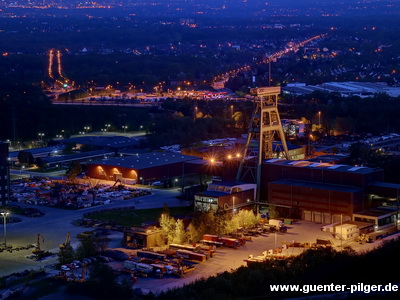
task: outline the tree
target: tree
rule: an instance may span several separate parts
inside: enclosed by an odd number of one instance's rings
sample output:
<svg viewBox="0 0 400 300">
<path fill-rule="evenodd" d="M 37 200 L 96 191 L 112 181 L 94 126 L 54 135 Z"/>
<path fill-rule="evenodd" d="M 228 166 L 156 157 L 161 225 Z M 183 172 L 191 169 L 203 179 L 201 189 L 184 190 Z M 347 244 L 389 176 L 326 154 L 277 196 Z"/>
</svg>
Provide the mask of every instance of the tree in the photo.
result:
<svg viewBox="0 0 400 300">
<path fill-rule="evenodd" d="M 88 193 L 90 193 L 92 196 L 92 204 L 94 205 L 95 203 L 98 192 L 98 190 L 100 185 L 100 181 L 99 179 L 95 179 L 91 180 L 89 177 L 87 180 L 87 182 L 89 186 Z"/>
<path fill-rule="evenodd" d="M 65 174 L 69 182 L 70 182 L 75 185 L 75 181 L 77 176 L 82 172 L 82 168 L 79 162 L 77 161 L 72 161 L 70 165 Z"/>
<path fill-rule="evenodd" d="M 76 144 L 74 143 L 67 143 L 64 148 L 63 153 L 65 155 L 73 154 L 74 153 L 73 151 L 76 146 Z"/>
<path fill-rule="evenodd" d="M 335 146 L 331 148 L 331 152 L 334 154 L 340 153 L 339 152 L 339 148 L 336 146 Z"/>
<path fill-rule="evenodd" d="M 32 153 L 28 151 L 20 151 L 18 154 L 18 160 L 20 164 L 27 164 L 28 168 L 34 161 L 34 159 Z"/>
<path fill-rule="evenodd" d="M 200 232 L 199 228 L 196 228 L 191 222 L 188 227 L 187 234 L 187 241 L 190 243 L 195 243 L 202 239 L 203 232 Z"/>
<path fill-rule="evenodd" d="M 74 259 L 75 254 L 73 249 L 71 245 L 69 244 L 68 244 L 63 247 L 60 247 L 60 250 L 58 254 L 58 260 L 60 265 L 71 263 Z"/>
<path fill-rule="evenodd" d="M 162 230 L 164 238 L 164 242 L 167 244 L 173 242 L 176 227 L 176 223 L 174 218 L 172 217 L 167 213 L 162 213 L 159 220 L 160 226 Z"/>
<path fill-rule="evenodd" d="M 232 119 L 233 119 L 235 123 L 235 127 L 242 128 L 243 128 L 244 123 L 244 119 L 243 114 L 241 111 L 237 111 L 233 114 Z"/>
<path fill-rule="evenodd" d="M 98 253 L 98 248 L 95 241 L 93 237 L 88 237 L 81 239 L 81 240 L 76 250 L 76 258 L 80 260 L 81 259 L 87 257 L 96 256 Z"/>
<path fill-rule="evenodd" d="M 181 219 L 177 219 L 175 223 L 175 232 L 173 238 L 173 243 L 182 244 L 184 244 L 186 241 L 187 240 L 186 233 L 183 222 Z"/>
<path fill-rule="evenodd" d="M 223 209 L 224 208 L 218 207 L 214 214 L 215 226 L 215 230 L 218 236 L 219 235 L 224 234 L 228 232 L 226 232 L 227 224 L 229 221 L 229 214 L 231 214 Z"/>
<path fill-rule="evenodd" d="M 86 284 L 86 287 L 89 291 L 92 296 L 97 299 L 129 299 L 132 295 L 132 285 L 127 281 L 122 282 L 124 283 L 119 284 L 112 268 L 105 264 L 95 264 L 91 270 L 90 277 Z"/>
<path fill-rule="evenodd" d="M 275 205 L 270 205 L 269 208 L 269 217 L 270 219 L 274 219 L 279 218 L 279 213 L 276 209 Z"/>
<path fill-rule="evenodd" d="M 238 214 L 239 221 L 239 225 L 244 228 L 249 228 L 259 222 L 260 218 L 260 216 L 254 214 L 254 212 L 250 210 L 240 210 Z"/>
</svg>

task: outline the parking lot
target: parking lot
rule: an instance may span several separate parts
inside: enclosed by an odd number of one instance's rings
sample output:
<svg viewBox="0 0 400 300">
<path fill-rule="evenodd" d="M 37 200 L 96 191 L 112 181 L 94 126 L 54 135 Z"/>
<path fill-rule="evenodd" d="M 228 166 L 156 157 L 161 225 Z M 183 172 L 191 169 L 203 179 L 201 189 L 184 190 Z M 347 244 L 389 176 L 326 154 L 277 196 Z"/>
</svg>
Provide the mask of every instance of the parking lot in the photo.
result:
<svg viewBox="0 0 400 300">
<path fill-rule="evenodd" d="M 68 232 L 71 233 L 72 239 L 71 243 L 73 247 L 77 247 L 78 241 L 76 235 L 88 229 L 71 224 L 73 221 L 82 217 L 84 213 L 99 210 L 105 206 L 97 206 L 85 208 L 78 210 L 68 210 L 60 209 L 48 206 L 40 206 L 40 210 L 46 214 L 42 217 L 38 218 L 31 218 L 24 216 L 17 216 L 23 221 L 16 223 L 7 224 L 7 244 L 15 246 L 23 246 L 36 243 L 36 237 L 39 232 L 44 238 L 43 249 L 53 252 L 58 252 L 59 246 L 65 239 Z M 127 200 L 115 201 L 105 207 L 107 208 L 124 207 L 133 205 L 138 209 L 145 209 L 162 207 L 164 203 L 168 204 L 170 207 L 187 205 L 187 203 L 179 200 L 175 197 L 179 194 L 179 190 L 169 190 L 165 191 L 161 190 L 153 191 L 149 195 L 141 197 L 139 202 L 136 198 Z M 0 277 L 15 272 L 19 272 L 28 269 L 37 269 L 55 263 L 57 258 L 51 258 L 41 261 L 37 261 L 25 258 L 26 255 L 32 254 L 31 250 L 22 250 L 11 253 L 7 252 L 0 253 L 1 264 L 0 273 Z M 114 232 L 111 237 L 110 247 L 116 247 L 121 245 L 122 233 Z M 17 203 L 22 207 L 36 207 L 38 206 L 22 203 Z"/>
<path fill-rule="evenodd" d="M 78 182 L 72 182 L 61 180 L 52 180 L 46 177 L 34 176 L 30 178 L 25 178 L 13 181 L 11 188 L 11 200 L 18 203 L 23 203 L 35 205 L 59 207 L 73 209 L 79 209 L 99 205 L 107 205 L 114 201 L 126 200 L 151 194 L 149 190 L 135 187 L 118 184 L 107 184 L 103 183 L 98 180 L 82 179 Z"/>
</svg>

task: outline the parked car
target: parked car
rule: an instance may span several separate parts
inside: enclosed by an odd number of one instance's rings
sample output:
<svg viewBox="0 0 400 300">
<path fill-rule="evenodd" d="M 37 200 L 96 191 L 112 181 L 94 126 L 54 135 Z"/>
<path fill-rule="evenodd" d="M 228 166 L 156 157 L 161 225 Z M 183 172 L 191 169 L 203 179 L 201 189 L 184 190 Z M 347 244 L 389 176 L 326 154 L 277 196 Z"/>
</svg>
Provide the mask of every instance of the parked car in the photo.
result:
<svg viewBox="0 0 400 300">
<path fill-rule="evenodd" d="M 77 268 L 82 266 L 82 263 L 80 261 L 76 260 L 71 263 Z"/>
<path fill-rule="evenodd" d="M 66 265 L 62 265 L 61 268 L 61 270 L 68 271 L 72 270 Z"/>
</svg>

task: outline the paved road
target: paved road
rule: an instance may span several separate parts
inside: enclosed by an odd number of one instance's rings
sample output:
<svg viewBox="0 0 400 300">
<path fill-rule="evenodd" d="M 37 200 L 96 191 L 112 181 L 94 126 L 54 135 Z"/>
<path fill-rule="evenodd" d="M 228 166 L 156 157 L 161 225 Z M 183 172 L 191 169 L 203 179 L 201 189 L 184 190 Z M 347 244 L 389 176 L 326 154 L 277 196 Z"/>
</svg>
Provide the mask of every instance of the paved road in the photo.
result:
<svg viewBox="0 0 400 300">
<path fill-rule="evenodd" d="M 142 209 L 162 207 L 166 202 L 170 207 L 187 205 L 187 203 L 179 200 L 175 197 L 180 193 L 177 189 L 173 190 L 153 190 L 151 195 L 141 197 L 129 200 L 115 201 L 109 205 L 92 207 L 79 210 L 66 210 L 49 207 L 39 206 L 38 208 L 46 213 L 45 217 L 37 218 L 31 218 L 20 216 L 22 222 L 7 225 L 7 243 L 16 246 L 23 246 L 36 243 L 36 239 L 38 232 L 45 237 L 42 249 L 54 252 L 58 252 L 59 244 L 63 243 L 68 232 L 73 236 L 72 245 L 75 246 L 79 243 L 76 237 L 77 234 L 86 230 L 85 228 L 72 225 L 71 221 L 80 218 L 86 212 L 107 208 L 131 206 L 134 205 L 137 209 Z M 0 276 L 14 272 L 32 268 L 42 267 L 54 262 L 54 260 L 38 262 L 25 258 L 25 256 L 31 254 L 31 250 L 24 250 L 12 253 L 6 252 L 0 253 L 1 268 L 0 269 Z M 4 239 L 2 224 L 1 226 L 0 241 Z M 20 204 L 22 206 L 28 206 L 36 207 L 32 205 Z"/>
</svg>

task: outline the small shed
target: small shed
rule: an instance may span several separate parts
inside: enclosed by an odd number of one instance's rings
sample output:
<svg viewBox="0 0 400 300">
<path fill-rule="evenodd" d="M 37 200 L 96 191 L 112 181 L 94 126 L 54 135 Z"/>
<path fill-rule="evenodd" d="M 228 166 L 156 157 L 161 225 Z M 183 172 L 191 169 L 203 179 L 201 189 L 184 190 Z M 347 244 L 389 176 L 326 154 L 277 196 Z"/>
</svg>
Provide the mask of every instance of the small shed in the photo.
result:
<svg viewBox="0 0 400 300">
<path fill-rule="evenodd" d="M 163 240 L 162 230 L 151 226 L 148 227 L 135 227 L 128 230 L 124 231 L 124 237 L 123 242 L 126 247 L 135 249 L 148 248 L 152 247 L 159 246 Z"/>
<path fill-rule="evenodd" d="M 335 226 L 335 237 L 338 239 L 346 240 L 350 240 L 355 238 L 359 236 L 360 232 L 358 227 L 354 224 L 341 224 L 343 225 L 339 225 Z"/>
</svg>

